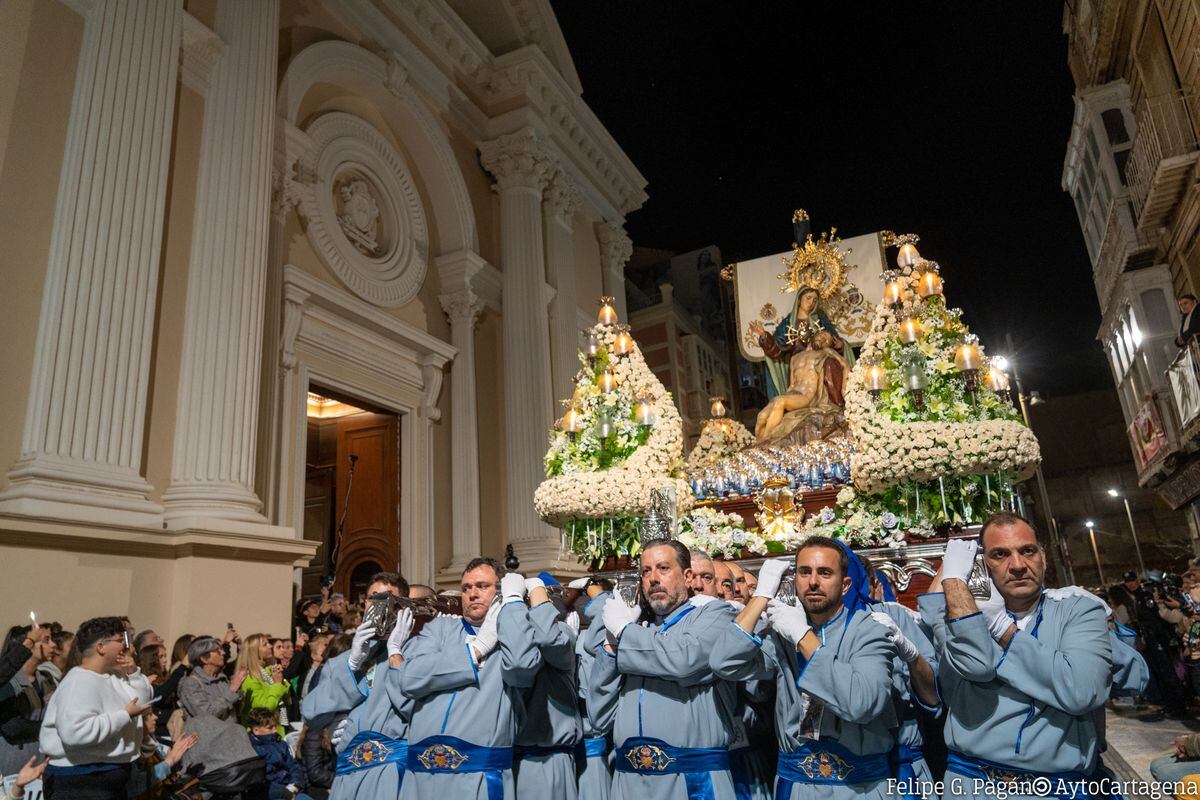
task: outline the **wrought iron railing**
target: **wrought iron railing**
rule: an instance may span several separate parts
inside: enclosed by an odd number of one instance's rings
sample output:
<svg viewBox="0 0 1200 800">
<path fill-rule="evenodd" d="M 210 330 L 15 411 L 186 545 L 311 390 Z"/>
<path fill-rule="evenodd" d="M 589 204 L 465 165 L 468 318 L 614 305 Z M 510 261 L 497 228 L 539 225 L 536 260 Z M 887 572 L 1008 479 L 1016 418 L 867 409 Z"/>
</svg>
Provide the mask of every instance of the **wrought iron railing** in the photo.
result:
<svg viewBox="0 0 1200 800">
<path fill-rule="evenodd" d="M 1127 181 L 1136 212 L 1140 217 L 1161 162 L 1197 150 L 1197 139 L 1191 111 L 1197 98 L 1194 94 L 1180 91 L 1145 99 L 1137 112 L 1137 135 L 1133 144 L 1127 169 Z"/>
</svg>

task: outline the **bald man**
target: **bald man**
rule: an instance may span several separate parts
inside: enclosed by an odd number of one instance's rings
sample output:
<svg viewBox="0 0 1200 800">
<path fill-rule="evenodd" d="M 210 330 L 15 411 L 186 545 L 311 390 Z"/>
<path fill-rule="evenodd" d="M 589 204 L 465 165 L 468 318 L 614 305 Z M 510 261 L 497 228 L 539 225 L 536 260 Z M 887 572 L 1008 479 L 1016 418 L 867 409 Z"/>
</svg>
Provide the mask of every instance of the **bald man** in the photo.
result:
<svg viewBox="0 0 1200 800">
<path fill-rule="evenodd" d="M 742 567 L 734 562 L 729 562 L 728 565 L 733 574 L 734 582 L 734 591 L 735 595 L 732 599 L 744 604 L 749 600 L 751 594 L 747 588 L 746 573 Z"/>
<path fill-rule="evenodd" d="M 720 560 L 713 561 L 715 579 L 716 583 L 715 588 L 717 597 L 724 600 L 740 602 L 736 587 L 735 578 L 728 562 Z"/>
</svg>

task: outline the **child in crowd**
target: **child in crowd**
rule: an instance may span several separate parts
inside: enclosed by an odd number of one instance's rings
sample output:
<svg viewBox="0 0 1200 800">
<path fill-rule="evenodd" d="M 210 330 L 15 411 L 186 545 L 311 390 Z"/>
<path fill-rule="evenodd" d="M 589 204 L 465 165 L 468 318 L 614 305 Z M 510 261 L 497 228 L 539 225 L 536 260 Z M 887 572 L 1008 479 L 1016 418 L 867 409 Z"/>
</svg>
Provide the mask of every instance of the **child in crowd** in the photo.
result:
<svg viewBox="0 0 1200 800">
<path fill-rule="evenodd" d="M 269 787 L 268 797 L 272 800 L 312 800 L 300 791 L 308 784 L 303 766 L 296 760 L 287 744 L 283 741 L 278 732 L 279 721 L 277 712 L 269 708 L 256 707 L 249 711 L 247 716 L 251 743 L 258 756 L 264 761 L 266 768 L 265 772 Z"/>
</svg>

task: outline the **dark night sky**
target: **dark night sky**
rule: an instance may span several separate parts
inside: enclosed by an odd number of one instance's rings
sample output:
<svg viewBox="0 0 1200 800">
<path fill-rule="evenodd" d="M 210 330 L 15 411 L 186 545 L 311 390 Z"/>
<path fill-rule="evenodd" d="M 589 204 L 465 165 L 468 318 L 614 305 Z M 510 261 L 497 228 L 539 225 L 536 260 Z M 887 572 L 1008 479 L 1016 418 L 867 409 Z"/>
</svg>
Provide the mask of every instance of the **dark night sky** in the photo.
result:
<svg viewBox="0 0 1200 800">
<path fill-rule="evenodd" d="M 1005 352 L 1003 333 L 1012 331 L 1026 388 L 1052 395 L 1113 386 L 1095 334 L 1100 322 L 1088 258 L 1070 198 L 1059 187 L 1073 110 L 1061 5 L 1049 0 L 1012 7 L 997 3 L 913 3 L 904 11 L 881 4 L 687 3 L 553 1 L 582 82 L 586 101 L 649 181 L 646 206 L 629 216 L 627 228 L 635 244 L 683 251 L 716 243 L 727 262 L 785 251 L 791 240 L 790 214 L 796 206 L 810 210 L 815 231 L 836 226 L 845 237 L 882 229 L 919 233 L 921 254 L 941 263 L 949 302 L 965 309 L 964 318 L 992 353 Z"/>
</svg>

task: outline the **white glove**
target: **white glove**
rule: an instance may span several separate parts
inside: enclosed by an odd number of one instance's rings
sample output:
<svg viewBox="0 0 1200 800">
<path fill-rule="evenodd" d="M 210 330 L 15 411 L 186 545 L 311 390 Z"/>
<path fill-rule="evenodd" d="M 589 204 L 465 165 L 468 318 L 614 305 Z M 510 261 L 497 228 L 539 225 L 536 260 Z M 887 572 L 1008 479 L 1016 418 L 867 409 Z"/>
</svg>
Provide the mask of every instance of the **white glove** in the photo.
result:
<svg viewBox="0 0 1200 800">
<path fill-rule="evenodd" d="M 798 644 L 805 634 L 812 629 L 802 605 L 791 606 L 771 598 L 765 613 L 768 623 L 773 629 L 794 646 Z"/>
<path fill-rule="evenodd" d="M 289 784 L 286 788 L 291 795 L 295 795 L 299 792 L 300 788 L 294 784 Z"/>
<path fill-rule="evenodd" d="M 497 624 L 500 611 L 502 607 L 502 603 L 494 603 L 489 608 L 481 625 L 476 631 L 473 647 L 476 655 L 477 663 L 481 663 L 498 646 L 498 629 Z"/>
<path fill-rule="evenodd" d="M 580 618 L 578 612 L 572 611 L 565 616 L 564 622 L 568 628 L 572 631 L 573 635 L 578 636 L 580 629 Z"/>
<path fill-rule="evenodd" d="M 1100 604 L 1104 610 L 1106 617 L 1111 617 L 1113 612 L 1106 602 L 1101 598 L 1081 587 L 1077 586 L 1069 586 L 1060 588 L 1048 589 L 1044 592 L 1048 598 L 1054 600 L 1065 600 L 1073 596 L 1078 596 L 1095 602 Z"/>
<path fill-rule="evenodd" d="M 372 626 L 360 625 L 355 631 L 348 660 L 351 671 L 358 671 L 366 662 L 372 647 L 372 639 L 375 632 Z"/>
<path fill-rule="evenodd" d="M 888 638 L 896 648 L 899 656 L 906 664 L 910 664 L 918 658 L 920 654 L 916 646 L 899 628 L 893 619 L 885 612 L 871 612 L 871 617 L 886 629 Z"/>
<path fill-rule="evenodd" d="M 340 745 L 343 739 L 345 730 L 350 722 L 348 717 L 338 723 L 331 736 L 331 743 L 336 748 Z"/>
<path fill-rule="evenodd" d="M 768 560 L 763 563 L 758 574 L 758 585 L 752 596 L 759 597 L 774 598 L 778 592 L 781 581 L 784 574 L 789 566 L 789 562 L 782 560 Z"/>
<path fill-rule="evenodd" d="M 526 578 L 524 582 L 525 590 L 527 593 L 531 592 L 535 589 L 546 589 L 545 582 L 539 577 Z"/>
<path fill-rule="evenodd" d="M 984 616 L 988 623 L 990 633 L 993 639 L 999 640 L 1008 629 L 1014 624 L 1014 620 L 1007 610 L 1004 599 L 1000 594 L 994 584 L 989 579 L 990 596 L 987 600 L 977 601 L 977 608 Z"/>
<path fill-rule="evenodd" d="M 626 625 L 637 621 L 641 613 L 640 608 L 628 606 L 620 597 L 615 595 L 606 601 L 602 611 L 603 622 L 606 629 L 614 638 L 619 638 Z"/>
<path fill-rule="evenodd" d="M 700 608 L 711 602 L 719 600 L 719 598 L 704 594 L 695 594 L 691 596 L 690 601 L 693 606 Z"/>
<path fill-rule="evenodd" d="M 410 636 L 414 626 L 414 615 L 410 608 L 405 607 L 398 610 L 396 622 L 387 640 L 387 651 L 389 656 L 399 655 L 403 646 Z"/>
<path fill-rule="evenodd" d="M 572 581 L 567 584 L 568 588 L 582 590 L 586 588 L 590 579 L 589 577 L 583 577 Z"/>
<path fill-rule="evenodd" d="M 507 572 L 501 580 L 501 593 L 503 602 L 508 602 L 512 600 L 524 600 L 526 591 L 526 583 L 525 579 L 521 574 L 513 572 Z"/>
<path fill-rule="evenodd" d="M 978 547 L 978 543 L 974 540 L 954 539 L 947 543 L 945 554 L 942 560 L 942 580 L 959 579 L 965 583 L 973 568 Z"/>
</svg>

